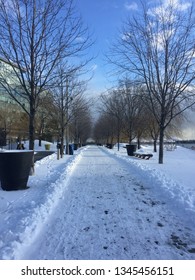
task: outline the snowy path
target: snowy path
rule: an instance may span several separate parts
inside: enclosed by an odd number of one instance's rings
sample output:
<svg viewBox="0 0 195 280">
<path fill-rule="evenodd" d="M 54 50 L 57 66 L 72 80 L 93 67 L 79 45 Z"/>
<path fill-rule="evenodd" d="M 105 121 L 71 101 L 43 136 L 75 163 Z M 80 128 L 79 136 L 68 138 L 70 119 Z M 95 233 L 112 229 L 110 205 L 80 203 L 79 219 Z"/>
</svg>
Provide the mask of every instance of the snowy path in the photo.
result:
<svg viewBox="0 0 195 280">
<path fill-rule="evenodd" d="M 165 202 L 155 197 L 152 191 L 152 187 L 144 185 L 139 178 L 138 174 L 134 175 L 130 164 L 110 154 L 104 148 L 91 146 L 84 151 L 81 158 L 77 163 L 69 179 L 60 201 L 43 228 L 30 248 L 27 248 L 22 257 L 24 259 L 195 259 L 195 254 L 190 252 L 195 243 L 195 238 L 192 234 L 191 230 L 173 213 L 167 207 Z"/>
</svg>

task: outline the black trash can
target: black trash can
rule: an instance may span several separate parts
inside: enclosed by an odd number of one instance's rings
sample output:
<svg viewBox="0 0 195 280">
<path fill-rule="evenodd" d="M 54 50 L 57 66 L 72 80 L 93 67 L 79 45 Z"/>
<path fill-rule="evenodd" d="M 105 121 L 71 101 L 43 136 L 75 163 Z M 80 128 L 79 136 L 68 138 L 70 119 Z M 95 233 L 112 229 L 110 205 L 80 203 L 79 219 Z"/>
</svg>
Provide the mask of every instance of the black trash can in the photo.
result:
<svg viewBox="0 0 195 280">
<path fill-rule="evenodd" d="M 57 145 L 57 149 L 61 149 L 61 143 L 58 142 Z"/>
<path fill-rule="evenodd" d="M 22 150 L 8 150 L 10 151 L 6 151 L 0 152 L 0 174 L 1 188 L 4 190 L 9 191 L 13 190 L 26 189 L 31 167 L 32 166 L 32 162 L 34 151 L 30 150 L 26 151 Z"/>
<path fill-rule="evenodd" d="M 107 148 L 112 149 L 113 148 L 113 144 L 109 143 L 107 143 L 106 146 Z"/>
<path fill-rule="evenodd" d="M 135 151 L 136 151 L 137 145 L 135 144 L 128 144 L 130 145 L 126 145 L 127 153 L 129 156 L 133 156 Z"/>
<path fill-rule="evenodd" d="M 73 155 L 74 153 L 74 149 L 72 144 L 69 144 L 69 155 Z"/>
<path fill-rule="evenodd" d="M 74 143 L 73 146 L 74 144 L 74 150 L 77 150 L 78 148 L 78 144 Z"/>
</svg>

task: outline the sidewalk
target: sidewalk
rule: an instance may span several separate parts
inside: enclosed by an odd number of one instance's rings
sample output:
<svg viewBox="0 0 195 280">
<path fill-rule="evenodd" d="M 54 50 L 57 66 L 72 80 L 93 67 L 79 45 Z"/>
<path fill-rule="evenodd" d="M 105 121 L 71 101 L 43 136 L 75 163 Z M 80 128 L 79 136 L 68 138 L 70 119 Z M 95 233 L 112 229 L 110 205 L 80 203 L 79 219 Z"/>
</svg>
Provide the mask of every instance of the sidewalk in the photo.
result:
<svg viewBox="0 0 195 280">
<path fill-rule="evenodd" d="M 188 252 L 188 245 L 195 241 L 194 236 L 187 230 L 178 217 L 175 216 L 166 206 L 166 201 L 155 198 L 151 187 L 145 186 L 143 182 L 139 181 L 131 169 L 131 165 L 111 154 L 101 147 L 92 146 L 83 151 L 82 156 L 73 169 L 68 179 L 64 181 L 64 191 L 54 212 L 49 216 L 46 224 L 32 245 L 23 256 L 24 259 L 139 259 L 193 259 L 194 255 Z"/>
</svg>

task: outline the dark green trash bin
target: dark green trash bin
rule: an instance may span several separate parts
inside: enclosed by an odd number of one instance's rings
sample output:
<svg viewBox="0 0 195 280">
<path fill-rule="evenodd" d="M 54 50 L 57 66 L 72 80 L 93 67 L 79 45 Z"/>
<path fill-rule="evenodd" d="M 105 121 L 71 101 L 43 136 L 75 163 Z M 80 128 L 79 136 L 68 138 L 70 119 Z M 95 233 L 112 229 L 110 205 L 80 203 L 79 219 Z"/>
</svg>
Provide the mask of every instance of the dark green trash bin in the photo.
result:
<svg viewBox="0 0 195 280">
<path fill-rule="evenodd" d="M 73 146 L 74 144 L 74 150 L 77 150 L 78 148 L 78 144 L 74 143 Z"/>
<path fill-rule="evenodd" d="M 73 144 L 69 144 L 69 155 L 73 155 L 74 153 L 74 149 Z"/>
<path fill-rule="evenodd" d="M 128 144 L 130 145 L 126 145 L 127 153 L 129 156 L 134 156 L 134 152 L 136 152 L 137 145 L 135 144 Z"/>
<path fill-rule="evenodd" d="M 27 188 L 27 182 L 29 177 L 34 151 L 14 150 L 10 150 L 8 151 L 4 151 L 0 152 L 0 175 L 1 187 L 2 189 L 7 191 L 23 189 Z"/>
<path fill-rule="evenodd" d="M 112 149 L 113 148 L 113 144 L 109 143 L 107 143 L 106 146 L 107 148 Z"/>
</svg>

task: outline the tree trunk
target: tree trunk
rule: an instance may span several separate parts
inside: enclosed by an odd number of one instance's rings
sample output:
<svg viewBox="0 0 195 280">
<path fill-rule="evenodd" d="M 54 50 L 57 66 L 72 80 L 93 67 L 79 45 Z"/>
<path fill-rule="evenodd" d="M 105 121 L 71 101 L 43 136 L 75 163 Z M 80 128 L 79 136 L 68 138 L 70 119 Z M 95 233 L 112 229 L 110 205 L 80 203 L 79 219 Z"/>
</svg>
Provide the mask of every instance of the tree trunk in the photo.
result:
<svg viewBox="0 0 195 280">
<path fill-rule="evenodd" d="M 61 130 L 60 145 L 61 143 L 60 150 L 60 154 L 61 158 L 63 158 L 64 150 L 64 135 L 65 131 L 63 126 L 61 129 Z"/>
<path fill-rule="evenodd" d="M 140 138 L 138 137 L 137 141 L 138 149 L 142 148 L 141 147 Z"/>
<path fill-rule="evenodd" d="M 41 141 L 42 143 L 42 138 L 40 134 L 39 136 L 39 146 L 40 148 L 42 144 Z"/>
<path fill-rule="evenodd" d="M 60 153 L 61 158 L 63 158 L 64 150 L 64 137 L 62 137 L 61 140 Z"/>
<path fill-rule="evenodd" d="M 129 144 L 131 144 L 132 138 L 131 134 L 129 134 Z"/>
<path fill-rule="evenodd" d="M 160 131 L 159 142 L 159 164 L 163 164 L 163 155 L 164 147 L 163 149 L 164 143 L 164 128 L 162 127 L 160 127 Z"/>
<path fill-rule="evenodd" d="M 117 126 L 118 126 L 117 129 L 117 136 L 118 148 L 118 152 L 120 148 L 120 123 L 118 119 Z"/>
<path fill-rule="evenodd" d="M 35 111 L 33 110 L 32 109 L 29 117 L 29 150 L 34 150 L 34 142 L 35 134 L 34 136 L 35 132 L 34 124 L 35 116 Z"/>
<path fill-rule="evenodd" d="M 157 150 L 157 139 L 155 139 L 154 142 L 154 151 L 156 154 Z"/>
<path fill-rule="evenodd" d="M 30 108 L 29 125 L 29 150 L 34 150 L 34 146 L 35 134 L 34 121 L 35 123 L 35 110 L 32 108 Z M 33 155 L 31 168 L 30 175 L 34 175 L 35 171 L 34 166 L 34 155 Z"/>
</svg>

